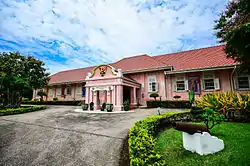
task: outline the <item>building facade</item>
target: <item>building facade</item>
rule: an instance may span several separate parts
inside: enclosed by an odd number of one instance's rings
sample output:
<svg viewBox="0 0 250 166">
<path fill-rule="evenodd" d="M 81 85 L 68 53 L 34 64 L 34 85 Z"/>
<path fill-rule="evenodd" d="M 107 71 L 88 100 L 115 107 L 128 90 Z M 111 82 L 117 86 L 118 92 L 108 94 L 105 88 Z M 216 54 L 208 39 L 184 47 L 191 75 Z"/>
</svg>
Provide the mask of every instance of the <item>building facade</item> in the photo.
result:
<svg viewBox="0 0 250 166">
<path fill-rule="evenodd" d="M 60 100 L 85 100 L 86 103 L 94 102 L 95 109 L 99 109 L 102 103 L 112 103 L 114 106 L 114 110 L 123 110 L 123 101 L 129 100 L 132 107 L 138 104 L 145 105 L 147 100 L 151 100 L 150 93 L 158 93 L 162 100 L 174 100 L 174 96 L 181 96 L 180 100 L 188 100 L 188 91 L 193 90 L 197 99 L 203 94 L 222 91 L 223 92 L 229 91 L 250 92 L 250 76 L 238 74 L 237 65 L 232 59 L 227 59 L 224 50 L 224 45 L 211 47 L 175 53 L 157 56 L 142 55 L 126 58 L 111 64 L 97 66 L 59 72 L 51 76 L 48 86 L 43 88 L 47 95 L 46 100 L 52 100 L 57 97 Z M 34 90 L 34 98 L 38 98 L 37 93 L 38 90 Z"/>
</svg>

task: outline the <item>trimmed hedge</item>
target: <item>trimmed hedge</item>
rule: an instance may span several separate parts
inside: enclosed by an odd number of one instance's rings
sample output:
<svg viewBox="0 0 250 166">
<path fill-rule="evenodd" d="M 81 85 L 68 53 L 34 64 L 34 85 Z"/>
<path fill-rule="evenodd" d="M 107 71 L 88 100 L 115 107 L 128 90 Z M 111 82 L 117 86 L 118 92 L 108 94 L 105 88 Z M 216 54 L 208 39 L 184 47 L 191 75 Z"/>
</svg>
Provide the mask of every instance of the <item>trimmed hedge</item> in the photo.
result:
<svg viewBox="0 0 250 166">
<path fill-rule="evenodd" d="M 0 110 L 0 116 L 8 115 L 19 114 L 29 112 L 40 110 L 44 109 L 47 107 L 43 105 L 41 106 L 34 106 L 28 107 L 16 108 L 10 109 Z"/>
<path fill-rule="evenodd" d="M 191 117 L 190 112 L 171 112 L 164 114 L 160 115 L 156 115 L 148 117 L 143 120 L 139 121 L 136 122 L 134 127 L 131 128 L 129 132 L 129 145 L 130 165 L 133 166 L 158 166 L 167 165 L 165 159 L 164 161 L 161 155 L 157 153 L 156 146 L 156 139 L 155 137 L 160 130 L 161 129 L 170 125 L 173 121 L 180 120 L 190 120 Z"/>
<path fill-rule="evenodd" d="M 159 107 L 166 108 L 191 108 L 191 103 L 189 101 L 183 100 L 161 100 L 163 101 L 158 100 L 154 101 L 156 100 L 148 100 L 147 103 L 147 107 L 150 108 L 155 108 Z"/>
<path fill-rule="evenodd" d="M 22 101 L 22 104 L 26 104 L 39 105 L 69 105 L 76 106 L 83 101 L 79 100 L 65 101 L 61 101 L 57 100 L 59 101 Z"/>
</svg>

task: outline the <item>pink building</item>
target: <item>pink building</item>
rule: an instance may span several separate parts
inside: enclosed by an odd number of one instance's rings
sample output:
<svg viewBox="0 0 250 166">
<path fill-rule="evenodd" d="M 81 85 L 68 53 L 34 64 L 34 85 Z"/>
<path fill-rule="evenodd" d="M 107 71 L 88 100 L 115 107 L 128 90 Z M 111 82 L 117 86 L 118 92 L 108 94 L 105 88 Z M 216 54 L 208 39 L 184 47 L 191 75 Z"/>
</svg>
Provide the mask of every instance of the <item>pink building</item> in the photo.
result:
<svg viewBox="0 0 250 166">
<path fill-rule="evenodd" d="M 139 105 L 146 105 L 146 101 L 152 99 L 149 97 L 151 93 L 158 93 L 162 100 L 172 100 L 175 95 L 181 96 L 181 100 L 188 100 L 188 90 L 194 90 L 197 98 L 206 93 L 217 91 L 233 91 L 250 92 L 250 75 L 239 75 L 236 68 L 238 64 L 231 59 L 227 59 L 224 50 L 224 45 L 211 47 L 157 56 L 141 55 L 122 59 L 114 63 L 110 64 L 58 72 L 50 77 L 51 78 L 48 86 L 43 88 L 48 95 L 46 100 L 52 100 L 56 97 L 60 100 L 85 100 L 87 104 L 93 101 L 97 110 L 103 102 L 114 104 L 114 110 L 123 110 L 123 101 L 129 100 L 132 106 Z M 36 94 L 38 90 L 34 90 L 34 98 L 38 98 Z"/>
</svg>

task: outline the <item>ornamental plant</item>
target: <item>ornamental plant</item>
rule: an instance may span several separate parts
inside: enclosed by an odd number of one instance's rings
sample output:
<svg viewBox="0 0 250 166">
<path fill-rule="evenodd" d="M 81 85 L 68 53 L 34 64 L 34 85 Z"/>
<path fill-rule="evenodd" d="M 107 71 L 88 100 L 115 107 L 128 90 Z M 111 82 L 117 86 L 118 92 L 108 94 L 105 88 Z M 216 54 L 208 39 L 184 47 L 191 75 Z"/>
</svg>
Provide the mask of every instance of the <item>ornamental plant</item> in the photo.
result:
<svg viewBox="0 0 250 166">
<path fill-rule="evenodd" d="M 204 122 L 204 123 L 208 129 L 209 130 L 211 130 L 214 126 L 219 124 L 224 120 L 224 116 L 223 115 L 218 113 L 218 112 L 216 113 L 213 109 L 209 108 L 205 108 L 207 109 L 202 113 L 202 118 Z"/>
<path fill-rule="evenodd" d="M 159 94 L 157 93 L 152 93 L 151 92 L 150 97 L 155 99 L 155 101 L 158 96 L 159 98 Z"/>
<path fill-rule="evenodd" d="M 94 110 L 94 102 L 90 102 L 90 110 Z"/>
</svg>

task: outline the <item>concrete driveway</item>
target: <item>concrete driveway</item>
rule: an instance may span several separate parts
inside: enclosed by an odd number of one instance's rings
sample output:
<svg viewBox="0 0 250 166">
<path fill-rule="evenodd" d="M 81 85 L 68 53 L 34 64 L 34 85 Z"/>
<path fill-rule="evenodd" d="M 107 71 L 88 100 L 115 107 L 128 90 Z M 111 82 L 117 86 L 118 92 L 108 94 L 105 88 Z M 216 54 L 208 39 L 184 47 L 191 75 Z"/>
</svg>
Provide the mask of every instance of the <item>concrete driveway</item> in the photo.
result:
<svg viewBox="0 0 250 166">
<path fill-rule="evenodd" d="M 134 113 L 112 114 L 91 114 L 74 112 L 75 106 L 47 106 L 49 107 L 45 110 L 17 115 L 5 116 L 0 117 L 0 165 L 19 166 L 43 165 L 60 166 L 76 166 L 80 165 L 87 166 L 104 166 L 108 165 L 113 166 L 119 165 L 120 159 L 120 154 L 125 137 L 126 138 L 129 128 L 133 126 L 135 121 L 156 113 L 156 109 L 137 109 Z M 169 110 L 165 109 L 164 111 L 177 111 L 175 110 Z"/>
</svg>

